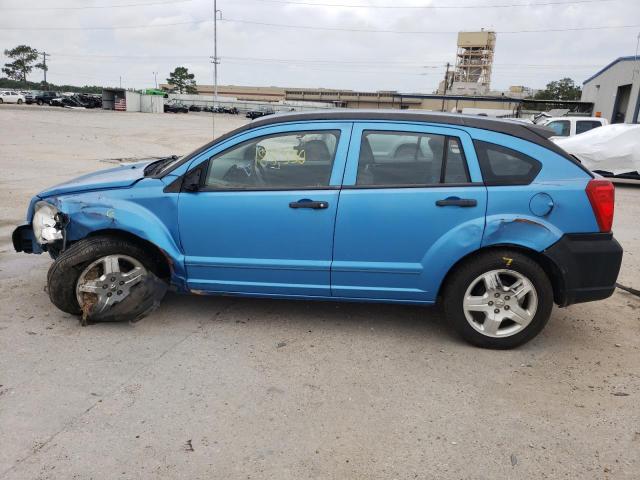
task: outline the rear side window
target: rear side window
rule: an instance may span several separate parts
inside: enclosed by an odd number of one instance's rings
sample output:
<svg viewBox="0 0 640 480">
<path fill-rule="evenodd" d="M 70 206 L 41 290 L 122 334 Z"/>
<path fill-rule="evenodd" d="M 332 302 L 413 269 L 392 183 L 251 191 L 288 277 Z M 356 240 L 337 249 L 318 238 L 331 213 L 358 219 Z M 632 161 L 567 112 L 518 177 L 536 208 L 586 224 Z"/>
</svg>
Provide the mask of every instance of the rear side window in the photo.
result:
<svg viewBox="0 0 640 480">
<path fill-rule="evenodd" d="M 581 120 L 576 122 L 576 134 L 580 134 L 588 131 L 595 128 L 602 126 L 601 122 L 593 120 Z"/>
<path fill-rule="evenodd" d="M 469 183 L 469 175 L 462 147 L 457 138 L 434 134 L 425 134 L 409 132 L 365 131 L 362 135 L 356 184 L 360 186 L 415 186 L 445 183 Z"/>
<path fill-rule="evenodd" d="M 540 162 L 518 151 L 499 145 L 476 140 L 474 143 L 484 181 L 486 185 L 526 185 L 531 183 L 540 171 L 542 166 Z"/>
</svg>

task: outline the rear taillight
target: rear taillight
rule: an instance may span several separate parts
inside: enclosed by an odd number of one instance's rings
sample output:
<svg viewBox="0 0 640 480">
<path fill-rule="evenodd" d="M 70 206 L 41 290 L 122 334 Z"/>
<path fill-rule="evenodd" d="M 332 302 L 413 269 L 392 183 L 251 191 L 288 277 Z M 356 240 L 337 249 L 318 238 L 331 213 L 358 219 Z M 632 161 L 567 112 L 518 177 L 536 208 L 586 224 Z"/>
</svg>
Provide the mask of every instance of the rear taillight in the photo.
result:
<svg viewBox="0 0 640 480">
<path fill-rule="evenodd" d="M 592 179 L 588 184 L 586 188 L 586 192 L 592 207 L 595 216 L 601 232 L 607 232 L 611 231 L 614 214 L 614 205 L 615 197 L 614 186 L 609 180 L 596 179 Z"/>
</svg>

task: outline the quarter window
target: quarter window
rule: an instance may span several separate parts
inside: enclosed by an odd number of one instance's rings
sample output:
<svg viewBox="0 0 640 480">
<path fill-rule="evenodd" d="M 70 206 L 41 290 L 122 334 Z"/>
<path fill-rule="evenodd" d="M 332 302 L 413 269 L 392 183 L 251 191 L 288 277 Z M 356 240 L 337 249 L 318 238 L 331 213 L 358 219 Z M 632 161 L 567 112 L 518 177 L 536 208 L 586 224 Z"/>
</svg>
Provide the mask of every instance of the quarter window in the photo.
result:
<svg viewBox="0 0 640 480">
<path fill-rule="evenodd" d="M 444 183 L 469 183 L 469 178 L 466 163 L 460 142 L 457 138 L 434 134 L 426 134 L 407 132 L 366 131 L 362 134 L 356 184 L 363 186 L 414 186 Z"/>
<path fill-rule="evenodd" d="M 530 184 L 541 170 L 541 163 L 525 154 L 503 146 L 475 140 L 474 142 L 478 158 L 484 181 L 486 185 L 523 185 Z"/>
<path fill-rule="evenodd" d="M 248 141 L 221 153 L 210 159 L 204 186 L 215 189 L 286 189 L 327 187 L 329 184 L 340 132 L 328 129 L 327 131 L 307 131 L 274 135 Z"/>
</svg>

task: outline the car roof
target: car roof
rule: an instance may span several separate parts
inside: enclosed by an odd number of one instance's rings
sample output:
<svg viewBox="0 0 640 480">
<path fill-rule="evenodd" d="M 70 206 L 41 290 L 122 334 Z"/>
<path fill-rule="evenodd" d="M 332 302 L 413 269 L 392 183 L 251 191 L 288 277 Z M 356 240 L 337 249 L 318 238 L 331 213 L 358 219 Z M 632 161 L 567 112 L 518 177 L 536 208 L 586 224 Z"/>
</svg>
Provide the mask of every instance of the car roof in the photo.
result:
<svg viewBox="0 0 640 480">
<path fill-rule="evenodd" d="M 274 124 L 317 120 L 354 121 L 388 121 L 436 123 L 477 128 L 508 134 L 532 141 L 552 136 L 553 132 L 547 128 L 506 119 L 500 119 L 484 116 L 413 110 L 414 111 L 383 109 L 372 110 L 360 109 L 329 109 L 303 112 L 288 112 L 258 119 L 247 125 L 247 129 Z"/>
</svg>

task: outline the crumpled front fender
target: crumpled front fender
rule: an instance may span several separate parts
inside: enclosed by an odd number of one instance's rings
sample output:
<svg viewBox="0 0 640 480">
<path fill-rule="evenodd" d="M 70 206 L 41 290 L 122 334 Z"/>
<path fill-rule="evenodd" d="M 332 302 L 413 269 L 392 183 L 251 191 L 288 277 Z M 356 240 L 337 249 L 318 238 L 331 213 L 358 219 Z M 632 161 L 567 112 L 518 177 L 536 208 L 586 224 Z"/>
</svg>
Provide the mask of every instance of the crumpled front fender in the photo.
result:
<svg viewBox="0 0 640 480">
<path fill-rule="evenodd" d="M 104 230 L 117 230 L 134 235 L 151 243 L 159 248 L 168 259 L 171 269 L 171 282 L 180 290 L 184 289 L 185 282 L 184 257 L 178 242 L 176 207 L 176 196 L 159 195 L 140 196 L 112 190 L 108 192 L 93 192 L 77 195 L 56 197 L 51 200 L 57 208 L 68 216 L 69 221 L 66 228 L 66 242 L 76 241 Z"/>
</svg>

